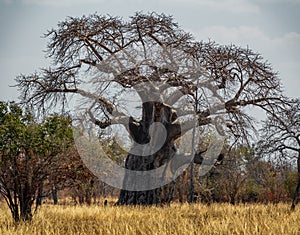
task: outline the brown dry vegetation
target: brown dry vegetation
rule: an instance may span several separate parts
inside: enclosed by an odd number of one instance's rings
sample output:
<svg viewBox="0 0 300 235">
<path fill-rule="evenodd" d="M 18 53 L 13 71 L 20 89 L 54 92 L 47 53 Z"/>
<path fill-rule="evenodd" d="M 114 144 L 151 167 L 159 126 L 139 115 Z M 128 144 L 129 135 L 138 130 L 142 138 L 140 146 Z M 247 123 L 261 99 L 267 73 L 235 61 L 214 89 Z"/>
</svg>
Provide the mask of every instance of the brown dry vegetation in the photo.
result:
<svg viewBox="0 0 300 235">
<path fill-rule="evenodd" d="M 66 234 L 70 235 L 75 234 L 86 234 L 90 235 L 95 234 L 189 234 L 294 234 L 300 234 L 300 209 L 296 208 L 295 212 L 290 212 L 290 205 L 286 204 L 271 204 L 265 205 L 259 204 L 239 205 L 233 206 L 229 204 L 213 204 L 209 205 L 197 204 L 190 205 L 173 203 L 171 206 L 163 207 L 143 207 L 139 206 L 135 207 L 95 206 L 43 205 L 39 212 L 36 214 L 32 222 L 21 223 L 17 226 L 14 224 L 8 210 L 4 204 L 1 204 L 0 225 L 0 234 L 28 234 L 32 235 L 39 234 Z"/>
</svg>

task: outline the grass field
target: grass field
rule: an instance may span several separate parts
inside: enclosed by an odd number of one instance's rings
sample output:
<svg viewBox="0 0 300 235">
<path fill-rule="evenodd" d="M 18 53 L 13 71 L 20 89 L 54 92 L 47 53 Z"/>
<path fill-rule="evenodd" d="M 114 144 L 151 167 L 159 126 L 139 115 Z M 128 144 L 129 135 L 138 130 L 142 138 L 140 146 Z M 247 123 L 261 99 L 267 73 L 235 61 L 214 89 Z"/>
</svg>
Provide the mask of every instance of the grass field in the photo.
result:
<svg viewBox="0 0 300 235">
<path fill-rule="evenodd" d="M 5 235 L 10 234 L 29 235 L 42 234 L 40 235 L 56 234 L 54 235 L 63 234 L 69 235 L 76 234 L 81 235 L 86 234 L 90 235 L 95 234 L 187 234 L 277 234 L 300 234 L 300 210 L 297 206 L 295 212 L 290 212 L 290 205 L 284 204 L 270 205 L 258 205 L 254 204 L 233 206 L 228 204 L 215 204 L 209 205 L 195 204 L 191 205 L 187 204 L 177 204 L 175 203 L 170 206 L 162 207 L 121 207 L 109 206 L 105 207 L 101 206 L 69 206 L 61 205 L 57 206 L 49 205 L 43 205 L 35 216 L 32 222 L 22 223 L 17 226 L 12 222 L 8 209 L 3 203 L 0 207 L 0 234 Z"/>
</svg>

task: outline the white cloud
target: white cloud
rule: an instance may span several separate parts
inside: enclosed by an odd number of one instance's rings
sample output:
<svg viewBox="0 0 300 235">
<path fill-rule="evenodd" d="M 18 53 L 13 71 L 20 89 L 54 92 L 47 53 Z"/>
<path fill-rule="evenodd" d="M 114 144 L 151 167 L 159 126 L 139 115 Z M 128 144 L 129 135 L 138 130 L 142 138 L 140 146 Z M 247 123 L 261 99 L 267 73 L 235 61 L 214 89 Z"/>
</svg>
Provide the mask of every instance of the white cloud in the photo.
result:
<svg viewBox="0 0 300 235">
<path fill-rule="evenodd" d="M 271 58 L 277 61 L 300 61 L 300 33 L 290 32 L 285 34 L 278 37 L 270 37 L 263 31 L 257 27 L 241 26 L 237 27 L 211 26 L 203 29 L 197 33 L 197 39 L 201 40 L 210 39 L 215 41 L 221 44 L 229 44 L 233 43 L 244 47 L 248 46 L 255 51 L 265 54 Z"/>
<path fill-rule="evenodd" d="M 181 3 L 186 5 L 190 4 L 197 5 L 210 8 L 219 11 L 226 11 L 236 13 L 257 13 L 260 11 L 259 7 L 255 4 L 248 0 L 164 0 L 170 2 L 171 5 L 174 1 L 175 2 Z"/>
</svg>

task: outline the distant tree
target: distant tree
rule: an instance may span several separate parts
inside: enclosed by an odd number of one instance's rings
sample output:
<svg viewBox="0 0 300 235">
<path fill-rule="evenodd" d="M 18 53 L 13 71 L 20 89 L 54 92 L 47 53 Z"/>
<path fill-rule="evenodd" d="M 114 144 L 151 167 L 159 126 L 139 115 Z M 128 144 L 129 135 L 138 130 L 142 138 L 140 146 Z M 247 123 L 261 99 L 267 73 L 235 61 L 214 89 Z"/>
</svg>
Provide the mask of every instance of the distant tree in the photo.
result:
<svg viewBox="0 0 300 235">
<path fill-rule="evenodd" d="M 263 126 L 261 130 L 261 141 L 259 142 L 261 154 L 267 155 L 275 157 L 280 160 L 280 158 L 287 159 L 292 159 L 296 160 L 297 164 L 298 178 L 298 182 L 294 193 L 292 205 L 292 211 L 295 207 L 297 198 L 299 194 L 300 186 L 300 99 L 292 99 L 289 106 L 287 106 L 272 115 L 269 115 Z"/>
<path fill-rule="evenodd" d="M 44 190 L 42 190 L 42 197 L 45 197 L 51 195 L 55 205 L 58 204 L 59 199 L 58 196 L 58 192 L 61 190 L 68 189 L 74 192 L 78 198 L 83 199 L 81 202 L 86 202 L 89 204 L 91 201 L 92 193 L 94 189 L 93 183 L 96 179 L 96 178 L 85 165 L 77 151 L 75 147 L 73 141 L 71 146 L 64 154 L 64 156 L 60 157 L 58 162 L 53 167 L 53 171 L 48 177 L 45 184 Z"/>
<path fill-rule="evenodd" d="M 248 177 L 247 173 L 247 164 L 249 164 L 252 154 L 252 148 L 245 145 L 236 144 L 235 146 L 230 146 L 227 144 L 225 144 L 222 151 L 224 153 L 224 157 L 221 161 L 217 161 L 211 171 L 207 174 L 203 176 L 198 178 L 199 184 L 198 191 L 201 196 L 199 197 L 205 202 L 229 202 L 235 204 L 239 199 L 239 197 L 244 188 L 246 181 Z M 201 168 L 197 171 L 201 172 Z"/>
<path fill-rule="evenodd" d="M 70 17 L 59 23 L 57 28 L 49 31 L 45 36 L 50 38 L 47 49 L 47 54 L 53 61 L 53 66 L 43 69 L 40 73 L 18 76 L 17 81 L 24 102 L 31 104 L 36 108 L 43 110 L 50 106 L 65 104 L 68 100 L 68 94 L 74 94 L 89 102 L 82 102 L 82 107 L 86 110 L 91 122 L 102 129 L 117 124 L 124 125 L 136 145 L 143 145 L 147 149 L 149 143 L 155 142 L 156 137 L 150 137 L 150 127 L 153 122 L 159 122 L 166 128 L 167 138 L 160 150 L 148 156 L 142 156 L 129 153 L 125 163 L 125 168 L 138 171 L 147 171 L 159 167 L 177 155 L 175 141 L 194 127 L 194 120 L 186 118 L 189 113 L 175 108 L 182 94 L 194 104 L 199 103 L 196 112 L 197 126 L 210 126 L 216 121 L 215 113 L 224 113 L 224 123 L 228 127 L 228 131 L 240 136 L 247 137 L 249 128 L 253 128 L 252 117 L 247 114 L 245 107 L 252 106 L 259 107 L 268 112 L 276 112 L 276 106 L 283 102 L 280 81 L 270 65 L 264 61 L 262 57 L 248 48 L 244 49 L 234 45 L 222 46 L 212 42 L 196 42 L 189 33 L 184 32 L 172 18 L 163 14 L 150 13 L 150 14 L 137 13 L 127 21 L 117 17 L 101 16 L 94 14 L 78 18 Z M 142 191 L 121 190 L 118 204 L 160 204 L 162 188 Z M 128 115 L 116 100 L 119 94 L 130 91 L 134 87 L 142 88 L 137 92 L 141 100 L 141 118 Z M 202 91 L 206 89 L 212 95 L 224 104 L 221 111 L 219 106 L 210 107 L 209 99 Z M 157 95 L 158 90 L 168 96 L 156 102 L 145 100 L 145 96 Z M 147 58 L 149 50 L 157 63 L 149 63 Z M 124 186 L 132 183 L 135 179 L 129 179 L 125 177 Z M 145 59 L 139 61 L 140 55 L 136 51 L 141 51 Z M 95 78 L 95 73 L 104 75 Z M 207 76 L 212 79 L 207 81 Z"/>
<path fill-rule="evenodd" d="M 223 161 L 221 166 L 216 169 L 216 173 L 217 171 L 220 176 L 215 179 L 219 189 L 223 192 L 223 196 L 227 198 L 231 204 L 235 204 L 238 200 L 238 197 L 241 191 L 244 186 L 247 179 L 247 175 L 246 166 L 248 162 L 249 154 L 251 154 L 251 149 L 244 146 L 239 146 L 231 149 L 226 153 L 226 157 Z"/>
<path fill-rule="evenodd" d="M 70 118 L 61 116 L 51 116 L 40 123 L 37 123 L 29 111 L 23 112 L 21 108 L 14 103 L 8 103 L 0 102 L 0 192 L 7 203 L 12 215 L 13 219 L 17 222 L 21 220 L 31 220 L 33 214 L 32 209 L 34 201 L 43 194 L 43 186 L 48 183 L 55 184 L 61 180 L 60 176 L 67 168 L 61 163 L 66 162 L 67 151 L 72 144 L 72 131 L 70 127 Z M 36 203 L 36 210 L 40 204 Z M 50 182 L 51 176 L 53 181 Z M 52 177 L 55 174 L 56 178 Z"/>
<path fill-rule="evenodd" d="M 199 196 L 199 200 L 206 203 L 215 202 L 229 202 L 233 204 L 237 202 L 274 202 L 287 201 L 293 187 L 294 190 L 296 184 L 295 172 L 292 168 L 292 164 L 287 161 L 276 161 L 276 159 L 265 159 L 264 155 L 259 155 L 259 152 L 255 145 L 250 146 L 241 144 L 230 145 L 225 144 L 222 151 L 225 157 L 221 162 L 217 161 L 214 167 L 211 169 L 209 173 L 195 180 L 195 191 Z M 195 168 L 196 175 L 201 174 L 201 165 Z M 181 187 L 186 189 L 187 180 L 181 181 L 182 185 Z M 202 155 L 205 159 L 205 154 Z M 182 179 L 180 175 L 179 179 Z"/>
</svg>

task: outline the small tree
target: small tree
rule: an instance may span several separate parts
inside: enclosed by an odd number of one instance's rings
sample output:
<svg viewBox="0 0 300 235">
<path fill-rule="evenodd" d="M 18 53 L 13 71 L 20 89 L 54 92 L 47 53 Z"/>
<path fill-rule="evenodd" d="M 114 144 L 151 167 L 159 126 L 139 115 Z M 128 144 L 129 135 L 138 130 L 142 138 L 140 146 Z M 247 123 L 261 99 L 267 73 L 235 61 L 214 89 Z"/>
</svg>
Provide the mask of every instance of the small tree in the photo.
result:
<svg viewBox="0 0 300 235">
<path fill-rule="evenodd" d="M 13 219 L 17 222 L 21 220 L 31 220 L 32 216 L 32 208 L 34 201 L 42 194 L 44 181 L 49 180 L 50 176 L 56 175 L 58 177 L 54 180 L 59 180 L 59 176 L 65 168 L 62 163 L 64 160 L 66 152 L 72 143 L 72 132 L 70 126 L 70 118 L 64 117 L 52 116 L 46 119 L 41 123 L 37 123 L 29 112 L 23 112 L 21 108 L 14 103 L 8 103 L 0 102 L 0 192 L 6 201 L 12 214 Z M 36 203 L 36 210 L 40 204 Z"/>
<path fill-rule="evenodd" d="M 261 154 L 272 156 L 280 158 L 288 158 L 295 159 L 297 163 L 298 179 L 297 185 L 294 193 L 293 200 L 291 208 L 293 210 L 295 207 L 297 198 L 299 193 L 300 185 L 300 99 L 294 99 L 290 101 L 290 105 L 273 114 L 268 116 L 261 131 L 262 135 L 261 137 L 261 141 L 259 142 Z"/>
</svg>

